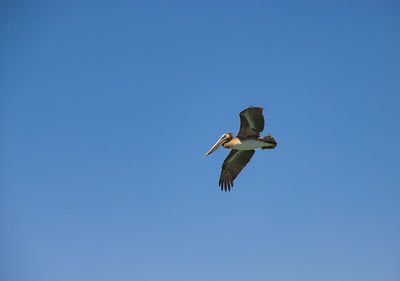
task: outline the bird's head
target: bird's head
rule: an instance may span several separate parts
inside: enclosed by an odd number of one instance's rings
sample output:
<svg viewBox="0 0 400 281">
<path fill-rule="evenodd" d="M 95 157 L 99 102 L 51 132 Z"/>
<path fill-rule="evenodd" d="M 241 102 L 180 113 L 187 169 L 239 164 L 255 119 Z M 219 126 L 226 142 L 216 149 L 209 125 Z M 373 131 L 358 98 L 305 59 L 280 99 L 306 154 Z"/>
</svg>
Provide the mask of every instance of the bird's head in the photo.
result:
<svg viewBox="0 0 400 281">
<path fill-rule="evenodd" d="M 209 155 L 210 154 L 216 150 L 222 145 L 228 142 L 233 139 L 233 134 L 231 133 L 226 133 L 224 134 L 223 134 L 211 149 L 207 152 L 205 156 Z"/>
</svg>

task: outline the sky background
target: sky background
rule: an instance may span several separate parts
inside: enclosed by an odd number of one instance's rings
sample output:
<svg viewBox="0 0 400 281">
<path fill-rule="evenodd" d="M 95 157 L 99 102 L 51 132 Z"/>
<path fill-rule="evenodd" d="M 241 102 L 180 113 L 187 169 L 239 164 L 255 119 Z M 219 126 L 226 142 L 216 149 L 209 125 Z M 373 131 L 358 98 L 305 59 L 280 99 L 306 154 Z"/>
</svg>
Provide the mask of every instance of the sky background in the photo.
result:
<svg viewBox="0 0 400 281">
<path fill-rule="evenodd" d="M 394 1 L 2 1 L 0 12 L 0 277 L 8 281 L 78 281 L 97 280 L 183 281 L 260 280 L 287 281 L 400 281 L 400 109 L 400 3 Z M 250 105 L 264 107 L 266 128 L 263 134 L 271 133 L 279 143 L 276 150 L 259 150 L 237 179 L 231 193 L 220 192 L 218 183 L 221 166 L 229 151 L 221 148 L 205 159 L 205 154 L 222 133 L 239 131 L 239 112 Z"/>
</svg>

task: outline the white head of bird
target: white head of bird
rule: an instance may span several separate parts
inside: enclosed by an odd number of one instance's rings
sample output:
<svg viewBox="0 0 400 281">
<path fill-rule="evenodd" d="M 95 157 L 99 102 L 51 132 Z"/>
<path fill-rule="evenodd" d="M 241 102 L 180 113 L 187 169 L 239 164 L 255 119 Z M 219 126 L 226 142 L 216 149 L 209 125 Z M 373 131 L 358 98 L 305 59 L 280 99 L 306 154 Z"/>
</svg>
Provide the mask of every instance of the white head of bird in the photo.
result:
<svg viewBox="0 0 400 281">
<path fill-rule="evenodd" d="M 206 156 L 217 150 L 220 146 L 225 144 L 234 138 L 232 133 L 226 133 L 224 134 L 223 134 L 210 150 L 207 152 L 205 156 Z"/>
</svg>

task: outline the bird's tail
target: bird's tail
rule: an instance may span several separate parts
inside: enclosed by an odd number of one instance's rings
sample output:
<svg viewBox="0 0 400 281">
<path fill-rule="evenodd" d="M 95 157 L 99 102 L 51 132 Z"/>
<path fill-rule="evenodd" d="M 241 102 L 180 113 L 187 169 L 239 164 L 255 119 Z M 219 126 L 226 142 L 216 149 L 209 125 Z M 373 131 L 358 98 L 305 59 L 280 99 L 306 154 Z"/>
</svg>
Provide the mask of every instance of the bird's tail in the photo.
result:
<svg viewBox="0 0 400 281">
<path fill-rule="evenodd" d="M 269 134 L 268 134 L 262 138 L 262 142 L 263 141 L 267 144 L 264 146 L 260 148 L 262 149 L 274 149 L 277 145 L 277 141 Z"/>
</svg>

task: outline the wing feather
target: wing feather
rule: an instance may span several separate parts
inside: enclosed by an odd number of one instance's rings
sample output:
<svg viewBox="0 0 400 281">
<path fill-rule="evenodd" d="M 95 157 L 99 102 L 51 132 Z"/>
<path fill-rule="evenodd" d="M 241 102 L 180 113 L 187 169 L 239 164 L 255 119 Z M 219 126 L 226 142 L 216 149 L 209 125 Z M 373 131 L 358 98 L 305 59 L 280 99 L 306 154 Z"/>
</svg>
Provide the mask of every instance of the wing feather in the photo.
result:
<svg viewBox="0 0 400 281">
<path fill-rule="evenodd" d="M 233 181 L 250 160 L 255 152 L 255 150 L 232 150 L 223 163 L 219 183 L 220 188 L 221 186 L 221 190 L 230 191 L 231 187 L 233 187 Z"/>
<path fill-rule="evenodd" d="M 259 137 L 261 131 L 262 132 L 264 128 L 264 119 L 262 111 L 263 111 L 263 108 L 259 107 L 250 107 L 239 113 L 241 114 L 239 114 L 241 122 L 239 132 L 237 136 L 240 138 L 241 137 Z"/>
</svg>

